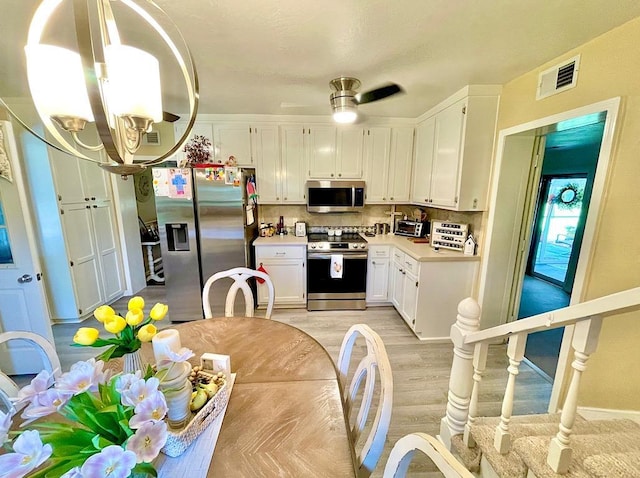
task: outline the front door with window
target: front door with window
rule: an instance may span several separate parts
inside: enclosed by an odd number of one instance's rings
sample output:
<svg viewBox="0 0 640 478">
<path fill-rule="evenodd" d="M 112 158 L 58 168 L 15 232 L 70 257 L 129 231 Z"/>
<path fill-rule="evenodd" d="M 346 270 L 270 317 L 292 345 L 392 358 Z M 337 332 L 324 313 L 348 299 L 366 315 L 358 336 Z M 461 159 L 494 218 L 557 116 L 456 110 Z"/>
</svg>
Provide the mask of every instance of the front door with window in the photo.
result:
<svg viewBox="0 0 640 478">
<path fill-rule="evenodd" d="M 26 198 L 11 125 L 8 121 L 0 121 L 0 321 L 0 331 L 26 330 L 40 334 L 53 343 L 53 337 L 35 248 L 30 231 L 31 226 L 26 208 Z M 39 354 L 27 342 L 13 341 L 7 345 L 0 348 L 0 361 L 3 372 L 10 374 L 20 374 L 37 373 L 43 368 Z"/>
</svg>

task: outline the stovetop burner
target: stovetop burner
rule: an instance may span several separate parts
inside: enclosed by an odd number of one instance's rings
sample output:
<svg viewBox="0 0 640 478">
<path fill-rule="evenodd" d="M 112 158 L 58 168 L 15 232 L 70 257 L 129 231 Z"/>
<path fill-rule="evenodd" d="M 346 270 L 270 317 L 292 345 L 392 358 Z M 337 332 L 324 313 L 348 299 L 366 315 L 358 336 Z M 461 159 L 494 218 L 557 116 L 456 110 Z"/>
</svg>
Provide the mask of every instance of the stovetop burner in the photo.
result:
<svg viewBox="0 0 640 478">
<path fill-rule="evenodd" d="M 367 241 L 357 233 L 344 233 L 340 236 L 330 236 L 325 233 L 313 233 L 308 235 L 308 244 L 307 249 L 311 252 L 325 252 L 329 251 L 340 252 L 366 252 L 368 248 Z"/>
<path fill-rule="evenodd" d="M 330 236 L 326 233 L 312 233 L 308 235 L 308 242 L 330 242 L 334 243 L 337 242 L 358 243 L 365 242 L 367 241 L 357 233 L 344 233 L 340 236 Z"/>
</svg>

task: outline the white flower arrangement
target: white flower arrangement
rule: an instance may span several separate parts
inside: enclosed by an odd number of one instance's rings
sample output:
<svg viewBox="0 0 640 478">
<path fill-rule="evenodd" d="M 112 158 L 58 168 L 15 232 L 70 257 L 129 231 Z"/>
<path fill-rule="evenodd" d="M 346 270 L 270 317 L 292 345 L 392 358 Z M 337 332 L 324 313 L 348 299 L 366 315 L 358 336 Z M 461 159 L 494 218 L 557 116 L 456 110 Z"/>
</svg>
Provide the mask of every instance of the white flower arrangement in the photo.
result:
<svg viewBox="0 0 640 478">
<path fill-rule="evenodd" d="M 164 419 L 167 412 L 165 397 L 158 389 L 160 382 L 148 368 L 144 377 L 141 371 L 131 374 L 123 374 L 110 377 L 108 372 L 103 371 L 104 362 L 91 359 L 74 365 L 55 382 L 49 371 L 42 371 L 27 386 L 20 390 L 16 408 L 24 407 L 21 417 L 25 420 L 20 426 L 30 428 L 23 431 L 10 431 L 13 415 L 0 412 L 0 444 L 8 451 L 0 456 L 0 476 L 9 478 L 59 476 L 66 478 L 124 478 L 136 473 L 158 476 L 152 463 L 167 441 L 167 425 Z M 63 417 L 63 421 L 35 421 L 55 413 Z M 7 441 L 10 437 L 14 438 L 12 442 Z"/>
</svg>

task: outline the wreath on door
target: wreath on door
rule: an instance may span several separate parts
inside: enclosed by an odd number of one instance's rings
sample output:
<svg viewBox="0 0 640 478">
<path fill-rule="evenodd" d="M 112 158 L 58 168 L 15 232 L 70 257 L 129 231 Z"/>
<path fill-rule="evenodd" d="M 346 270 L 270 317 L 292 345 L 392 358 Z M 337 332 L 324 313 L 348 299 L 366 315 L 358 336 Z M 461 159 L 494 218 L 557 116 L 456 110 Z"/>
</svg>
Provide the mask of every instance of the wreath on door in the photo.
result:
<svg viewBox="0 0 640 478">
<path fill-rule="evenodd" d="M 574 183 L 566 183 L 558 192 L 558 194 L 552 197 L 550 202 L 562 209 L 571 209 L 580 205 L 583 198 L 583 189 Z"/>
</svg>

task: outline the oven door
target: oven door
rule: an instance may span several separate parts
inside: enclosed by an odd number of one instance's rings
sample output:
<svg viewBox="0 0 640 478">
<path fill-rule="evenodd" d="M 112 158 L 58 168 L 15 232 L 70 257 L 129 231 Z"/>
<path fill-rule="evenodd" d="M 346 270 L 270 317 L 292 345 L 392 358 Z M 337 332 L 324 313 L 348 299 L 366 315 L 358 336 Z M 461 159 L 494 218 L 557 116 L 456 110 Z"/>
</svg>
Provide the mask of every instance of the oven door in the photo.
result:
<svg viewBox="0 0 640 478">
<path fill-rule="evenodd" d="M 317 253 L 308 254 L 307 261 L 307 283 L 308 299 L 354 299 L 365 298 L 366 292 L 367 258 L 367 253 L 355 253 L 343 254 L 343 271 L 342 278 L 332 278 L 330 274 L 331 254 Z"/>
</svg>

